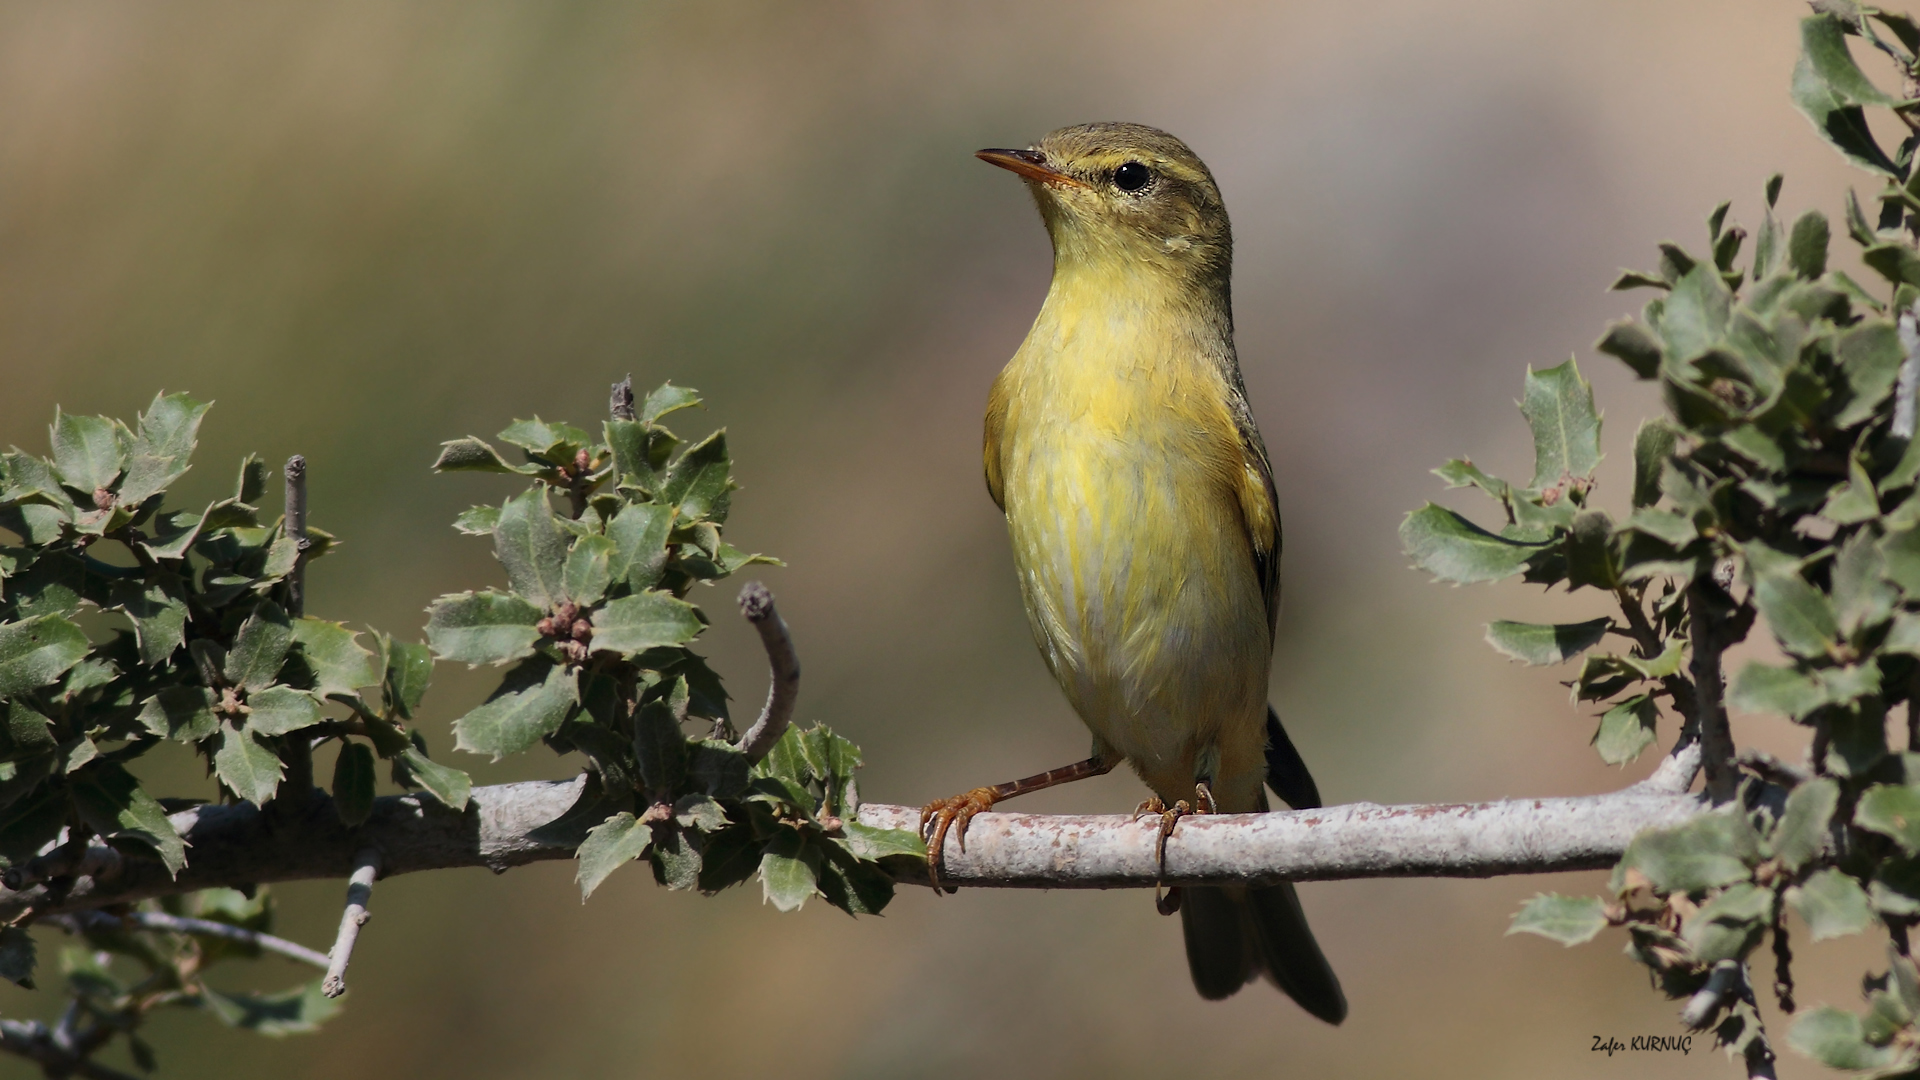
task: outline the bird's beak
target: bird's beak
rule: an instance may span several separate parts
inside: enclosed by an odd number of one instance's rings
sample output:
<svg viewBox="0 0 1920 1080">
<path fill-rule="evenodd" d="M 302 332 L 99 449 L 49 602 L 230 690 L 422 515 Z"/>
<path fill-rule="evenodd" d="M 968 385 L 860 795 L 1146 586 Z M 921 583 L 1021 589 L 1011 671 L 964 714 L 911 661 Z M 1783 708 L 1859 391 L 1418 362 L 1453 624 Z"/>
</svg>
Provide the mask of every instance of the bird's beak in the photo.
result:
<svg viewBox="0 0 1920 1080">
<path fill-rule="evenodd" d="M 976 152 L 976 157 L 991 164 L 1007 169 L 1026 179 L 1051 186 L 1062 187 L 1086 187 L 1086 183 L 1048 167 L 1044 154 L 1034 150 L 1000 149 L 984 149 Z"/>
</svg>

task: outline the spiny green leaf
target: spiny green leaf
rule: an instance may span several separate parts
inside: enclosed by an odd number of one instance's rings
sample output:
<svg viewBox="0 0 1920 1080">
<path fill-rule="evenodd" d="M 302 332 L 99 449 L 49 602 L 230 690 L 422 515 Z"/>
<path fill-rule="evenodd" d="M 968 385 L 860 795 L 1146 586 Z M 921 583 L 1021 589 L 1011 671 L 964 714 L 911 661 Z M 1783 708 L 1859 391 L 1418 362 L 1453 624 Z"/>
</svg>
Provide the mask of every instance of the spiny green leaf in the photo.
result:
<svg viewBox="0 0 1920 1080">
<path fill-rule="evenodd" d="M 431 467 L 437 472 L 472 471 L 533 475 L 540 471 L 539 465 L 510 465 L 492 446 L 483 440 L 470 436 L 442 443 L 442 452 Z"/>
<path fill-rule="evenodd" d="M 1788 871 L 1797 872 L 1817 856 L 1827 841 L 1829 825 L 1838 803 L 1839 787 L 1837 782 L 1828 778 L 1817 778 L 1796 786 L 1787 796 L 1782 815 L 1771 839 L 1775 851 Z"/>
<path fill-rule="evenodd" d="M 1601 641 L 1613 624 L 1610 618 L 1603 617 L 1583 623 L 1546 625 L 1497 620 L 1487 626 L 1486 639 L 1493 648 L 1504 655 L 1530 665 L 1561 664 Z"/>
<path fill-rule="evenodd" d="M 1699 355 L 1718 343 L 1726 332 L 1732 296 L 1715 270 L 1710 266 L 1698 265 L 1681 277 L 1668 298 L 1657 328 L 1666 345 L 1669 358 L 1674 361 L 1684 361 Z"/>
<path fill-rule="evenodd" d="M 1609 591 L 1619 587 L 1622 581 L 1617 552 L 1613 543 L 1613 522 L 1605 510 L 1589 509 L 1575 514 L 1566 539 L 1567 582 L 1569 590 L 1589 586 Z"/>
<path fill-rule="evenodd" d="M 1821 13 L 1803 19 L 1801 23 L 1802 56 L 1836 99 L 1849 105 L 1873 105 L 1890 107 L 1901 104 L 1902 100 L 1879 89 L 1858 67 L 1846 45 L 1844 24 L 1831 14 Z"/>
<path fill-rule="evenodd" d="M 684 644 L 704 630 L 697 608 L 664 592 L 648 590 L 613 600 L 592 615 L 594 631 L 590 646 L 596 651 L 611 651 L 629 655 L 651 648 Z"/>
<path fill-rule="evenodd" d="M 1836 93 L 1803 53 L 1793 72 L 1790 95 L 1794 104 L 1812 123 L 1816 131 L 1843 155 L 1857 165 L 1896 180 L 1901 178 L 1901 170 L 1877 144 L 1867 124 L 1863 110 Z"/>
<path fill-rule="evenodd" d="M 271 1037 L 314 1032 L 338 1011 L 340 1004 L 322 993 L 320 979 L 299 988 L 270 994 L 229 994 L 201 985 L 201 994 L 210 1012 L 227 1025 Z"/>
<path fill-rule="evenodd" d="M 1853 1070 L 1886 1069 L 1907 1061 L 1912 1052 L 1893 1046 L 1873 1046 L 1865 1042 L 1860 1017 L 1827 1005 L 1798 1014 L 1787 1036 L 1788 1043 L 1801 1053 L 1832 1068 Z"/>
<path fill-rule="evenodd" d="M 1452 511 L 1431 503 L 1409 515 L 1399 530 L 1403 549 L 1416 565 L 1442 581 L 1464 584 L 1499 580 L 1518 573 L 1547 548 L 1546 544 L 1514 541 L 1489 533 Z"/>
<path fill-rule="evenodd" d="M 1830 231 L 1825 215 L 1816 210 L 1809 210 L 1796 220 L 1789 234 L 1788 249 L 1788 264 L 1804 280 L 1815 280 L 1825 274 Z"/>
<path fill-rule="evenodd" d="M 730 492 L 734 487 L 730 474 L 730 464 L 724 431 L 719 431 L 684 451 L 668 469 L 663 486 L 662 501 L 677 507 L 682 520 L 710 519 L 723 522 L 728 512 Z"/>
<path fill-rule="evenodd" d="M 687 697 L 685 680 L 677 680 L 668 696 L 651 699 L 640 706 L 633 715 L 633 748 L 640 769 L 642 786 L 649 796 L 664 800 L 678 789 L 685 774 L 687 751 L 686 740 L 680 728 L 680 718 L 684 713 Z"/>
<path fill-rule="evenodd" d="M 589 534 L 575 540 L 564 569 L 564 587 L 566 596 L 575 603 L 584 607 L 598 603 L 604 596 L 610 581 L 609 561 L 616 548 L 616 542 L 603 535 Z"/>
<path fill-rule="evenodd" d="M 1684 921 L 1680 935 L 1703 964 L 1743 957 L 1757 941 L 1760 933 L 1773 916 L 1773 892 L 1741 881 L 1712 898 Z"/>
<path fill-rule="evenodd" d="M 677 387 L 666 382 L 648 394 L 636 411 L 637 419 L 644 424 L 653 424 L 663 417 L 675 411 L 700 405 L 701 401 L 698 391 L 691 388 Z"/>
<path fill-rule="evenodd" d="M 578 862 L 576 880 L 580 887 L 583 903 L 615 869 L 641 856 L 652 841 L 651 829 L 638 821 L 632 813 L 622 811 L 591 829 L 576 853 Z"/>
<path fill-rule="evenodd" d="M 1593 741 L 1597 751 L 1605 764 L 1621 766 L 1634 760 L 1655 741 L 1659 709 L 1650 696 L 1641 693 L 1620 703 L 1603 714 Z"/>
<path fill-rule="evenodd" d="M 512 590 L 540 609 L 549 609 L 564 599 L 564 567 L 569 548 L 567 536 L 555 521 L 543 487 L 537 486 L 504 502 L 494 531 L 497 557 L 507 572 Z"/>
<path fill-rule="evenodd" d="M 926 844 L 918 834 L 906 829 L 882 829 L 847 820 L 842 826 L 848 849 L 856 857 L 867 860 L 876 860 L 893 856 L 925 858 L 927 854 Z"/>
<path fill-rule="evenodd" d="M 430 605 L 427 631 L 433 652 L 443 659 L 463 662 L 476 666 L 483 663 L 499 665 L 531 655 L 541 635 L 536 626 L 542 616 L 541 609 L 518 596 L 489 590 L 442 596 Z"/>
<path fill-rule="evenodd" d="M 1831 595 L 1841 634 L 1850 639 L 1863 630 L 1881 625 L 1891 617 L 1898 597 L 1884 579 L 1885 565 L 1884 555 L 1867 530 L 1862 530 L 1842 543 L 1831 573 Z"/>
<path fill-rule="evenodd" d="M 452 525 L 458 531 L 467 535 L 491 535 L 497 527 L 501 509 L 493 506 L 474 506 L 459 514 Z"/>
<path fill-rule="evenodd" d="M 1634 838 L 1614 871 L 1611 889 L 1617 894 L 1623 891 L 1624 874 L 1627 869 L 1638 869 L 1661 893 L 1692 892 L 1730 885 L 1750 878 L 1750 867 L 1759 861 L 1758 840 L 1745 816 L 1737 812 L 1717 811 L 1699 815 L 1685 824 L 1671 828 L 1646 830 Z"/>
<path fill-rule="evenodd" d="M 1594 408 L 1591 386 L 1580 378 L 1576 362 L 1570 359 L 1565 364 L 1538 372 L 1528 371 L 1520 410 L 1532 430 L 1535 445 L 1536 463 L 1532 489 L 1543 490 L 1559 482 L 1564 477 L 1588 477 L 1600 460 L 1600 419 Z"/>
<path fill-rule="evenodd" d="M 651 588 L 659 582 L 667 557 L 667 538 L 675 520 L 676 508 L 664 504 L 647 503 L 624 505 L 607 526 L 606 535 L 615 545 L 607 566 L 612 581 L 624 581 L 637 590 Z"/>
<path fill-rule="evenodd" d="M 146 585 L 136 582 L 115 582 L 111 591 L 113 606 L 126 613 L 134 625 L 138 653 L 141 664 L 156 665 L 165 661 L 183 644 L 188 612 L 187 605 L 172 581 L 163 579 Z"/>
<path fill-rule="evenodd" d="M 226 786 L 241 797 L 262 806 L 273 798 L 283 774 L 282 762 L 274 752 L 257 741 L 252 731 L 228 726 L 220 735 L 220 744 L 213 757 L 215 772 Z"/>
<path fill-rule="evenodd" d="M 409 748 L 401 755 L 412 778 L 448 808 L 458 813 L 464 811 L 470 798 L 472 784 L 470 776 L 461 770 L 432 761 L 417 749 Z"/>
<path fill-rule="evenodd" d="M 1904 785 L 1877 784 L 1869 788 L 1860 798 L 1853 818 L 1855 826 L 1890 837 L 1910 855 L 1920 854 L 1920 788 Z"/>
<path fill-rule="evenodd" d="M 1650 507 L 1659 500 L 1661 471 L 1668 460 L 1673 456 L 1677 442 L 1678 431 L 1671 423 L 1661 418 L 1652 418 L 1642 422 L 1636 433 L 1634 445 L 1634 476 L 1632 503 L 1635 508 Z"/>
<path fill-rule="evenodd" d="M 228 683 L 251 690 L 263 689 L 275 681 L 294 640 L 292 626 L 284 611 L 270 601 L 262 601 L 251 616 L 242 624 L 226 657 L 224 676 Z"/>
<path fill-rule="evenodd" d="M 359 644 L 356 634 L 342 624 L 303 616 L 293 622 L 293 635 L 305 664 L 314 677 L 314 692 L 322 697 L 335 694 L 351 696 L 361 688 L 379 683 L 382 675 L 374 653 Z"/>
<path fill-rule="evenodd" d="M 1594 346 L 1597 351 L 1620 359 L 1643 380 L 1656 377 L 1663 361 L 1664 353 L 1660 340 L 1642 325 L 1632 321 L 1620 321 L 1609 326 L 1605 334 Z"/>
<path fill-rule="evenodd" d="M 140 418 L 125 476 L 116 494 L 123 503 L 137 506 L 184 475 L 196 443 L 198 427 L 211 404 L 197 401 L 185 394 L 159 394 Z M 252 502 L 245 495 L 243 478 L 241 502 Z"/>
<path fill-rule="evenodd" d="M 13 701 L 4 705 L 5 723 L 0 728 L 0 762 L 14 762 L 52 752 L 57 744 L 51 729 L 51 720 L 22 701 Z"/>
<path fill-rule="evenodd" d="M 1754 544 L 1748 547 L 1754 602 L 1781 644 L 1788 652 L 1805 657 L 1824 657 L 1836 642 L 1838 634 L 1837 618 L 1827 597 L 1801 577 L 1797 570 L 1788 565 L 1769 565 L 1764 568 L 1755 564 L 1755 555 L 1766 550 L 1762 545 Z"/>
<path fill-rule="evenodd" d="M 0 625 L 0 699 L 17 697 L 53 683 L 85 656 L 91 646 L 84 632 L 73 623 L 58 615 L 45 615 Z"/>
<path fill-rule="evenodd" d="M 154 850 L 173 875 L 186 865 L 185 845 L 160 805 L 141 788 L 137 780 L 119 764 L 107 761 L 97 761 L 70 778 L 74 808 L 86 824 L 102 837 L 137 841 Z"/>
<path fill-rule="evenodd" d="M 430 684 L 433 661 L 429 644 L 394 641 L 383 637 L 383 648 L 387 657 L 384 681 L 387 697 L 392 707 L 401 717 L 411 719 Z"/>
<path fill-rule="evenodd" d="M 1785 900 L 1807 924 L 1815 941 L 1862 932 L 1876 920 L 1866 892 L 1852 877 L 1836 869 L 1829 868 L 1814 874 L 1802 884 L 1787 888 Z"/>
<path fill-rule="evenodd" d="M 784 828 L 777 831 L 763 853 L 759 874 L 763 887 L 763 899 L 782 911 L 798 910 L 815 892 L 821 853 L 811 845 L 795 830 Z"/>
<path fill-rule="evenodd" d="M 590 440 L 586 432 L 572 425 L 542 421 L 537 416 L 532 421 L 516 420 L 497 436 L 503 441 L 521 448 L 531 455 L 543 458 L 555 465 L 571 465 L 575 453 L 589 444 Z"/>
<path fill-rule="evenodd" d="M 536 656 L 512 669 L 488 701 L 455 721 L 456 749 L 491 754 L 494 760 L 526 750 L 543 737 L 557 730 L 580 701 L 574 671 Z"/>
<path fill-rule="evenodd" d="M 132 439 L 118 423 L 108 417 L 67 415 L 57 407 L 51 434 L 51 441 L 56 470 L 64 484 L 90 495 L 97 489 L 110 488 L 125 466 Z"/>
<path fill-rule="evenodd" d="M 148 700 L 139 715 L 140 723 L 154 735 L 183 742 L 196 742 L 213 734 L 219 729 L 219 717 L 214 711 L 216 696 L 214 691 L 202 686 L 172 686 L 161 688 L 154 697 Z"/>
<path fill-rule="evenodd" d="M 1827 703 L 1827 696 L 1824 688 L 1816 676 L 1790 667 L 1781 667 L 1757 661 L 1747 663 L 1734 677 L 1729 687 L 1728 704 L 1738 711 L 1778 713 L 1798 719 Z"/>
<path fill-rule="evenodd" d="M 249 712 L 245 727 L 256 736 L 271 737 L 298 731 L 319 723 L 323 718 L 320 704 L 310 693 L 282 685 L 277 685 L 249 694 L 247 701 Z"/>
</svg>

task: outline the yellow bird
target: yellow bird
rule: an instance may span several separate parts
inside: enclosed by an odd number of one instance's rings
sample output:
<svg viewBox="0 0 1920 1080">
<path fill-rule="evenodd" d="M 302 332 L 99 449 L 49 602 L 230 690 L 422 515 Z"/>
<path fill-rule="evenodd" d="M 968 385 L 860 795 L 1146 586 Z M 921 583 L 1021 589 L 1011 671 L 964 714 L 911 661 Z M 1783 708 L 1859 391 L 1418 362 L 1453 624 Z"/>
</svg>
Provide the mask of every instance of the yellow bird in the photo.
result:
<svg viewBox="0 0 1920 1080">
<path fill-rule="evenodd" d="M 1062 128 L 1025 150 L 984 149 L 976 156 L 1025 178 L 1053 243 L 1054 269 L 1050 290 L 1030 332 L 991 390 L 985 422 L 984 460 L 988 491 L 1005 513 L 1029 623 L 1046 664 L 1093 735 L 1091 758 L 1075 765 L 935 802 L 925 807 L 935 883 L 950 826 L 963 846 L 967 819 L 1006 798 L 1131 765 L 1156 796 L 1140 808 L 1163 813 L 1161 845 L 1182 813 L 1266 811 L 1263 781 L 1295 809 L 1321 805 L 1316 786 L 1266 700 L 1279 597 L 1280 521 L 1268 457 L 1248 406 L 1232 338 L 1230 224 L 1211 172 L 1179 139 L 1143 124 L 1103 123 Z M 1175 889 L 1161 910 L 1180 909 L 1192 979 L 1203 998 L 1219 1000 L 1264 974 L 1313 1015 L 1336 1025 L 1346 1016 L 1345 996 L 1307 925 L 1291 883 L 1269 887 Z"/>
</svg>

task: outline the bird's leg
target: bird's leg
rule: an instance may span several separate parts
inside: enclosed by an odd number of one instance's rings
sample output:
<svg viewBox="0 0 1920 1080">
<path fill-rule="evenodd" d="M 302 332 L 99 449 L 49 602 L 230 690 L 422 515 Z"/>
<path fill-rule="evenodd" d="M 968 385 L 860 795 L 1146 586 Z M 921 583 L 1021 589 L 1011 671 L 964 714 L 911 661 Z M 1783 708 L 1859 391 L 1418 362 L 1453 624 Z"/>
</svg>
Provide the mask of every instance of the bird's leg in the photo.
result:
<svg viewBox="0 0 1920 1080">
<path fill-rule="evenodd" d="M 941 888 L 939 873 L 943 857 L 945 840 L 950 827 L 957 823 L 961 850 L 965 852 L 965 837 L 967 825 L 973 816 L 986 811 L 1000 801 L 1063 784 L 1104 774 L 1114 769 L 1117 759 L 1110 761 L 1097 756 L 1083 761 L 1022 779 L 988 787 L 979 787 L 962 794 L 933 801 L 922 808 L 920 823 L 921 836 L 927 837 L 929 822 L 933 824 L 932 834 L 928 839 L 928 857 L 930 880 L 935 888 Z"/>
<path fill-rule="evenodd" d="M 1217 807 L 1207 781 L 1196 781 L 1194 803 L 1179 800 L 1169 809 L 1156 795 L 1137 806 L 1134 816 L 1135 820 L 1147 813 L 1157 813 L 1160 817 L 1160 826 L 1156 842 L 1157 870 L 1162 877 L 1165 873 L 1166 843 L 1182 816 L 1217 814 Z M 1156 886 L 1156 907 L 1161 915 L 1170 915 L 1179 910 L 1181 900 L 1180 887 L 1173 887 L 1163 895 Z"/>
</svg>

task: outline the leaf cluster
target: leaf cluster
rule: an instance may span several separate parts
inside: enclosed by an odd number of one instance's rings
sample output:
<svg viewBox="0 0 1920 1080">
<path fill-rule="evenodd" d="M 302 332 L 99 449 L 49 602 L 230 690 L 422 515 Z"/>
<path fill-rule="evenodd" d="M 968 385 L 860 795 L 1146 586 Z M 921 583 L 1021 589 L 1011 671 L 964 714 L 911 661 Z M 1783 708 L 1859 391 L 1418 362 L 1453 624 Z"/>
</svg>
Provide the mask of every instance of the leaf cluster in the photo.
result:
<svg viewBox="0 0 1920 1080">
<path fill-rule="evenodd" d="M 661 884 L 710 894 L 758 875 L 767 900 L 787 911 L 815 893 L 852 914 L 878 912 L 892 896 L 892 881 L 878 860 L 925 853 L 913 834 L 867 828 L 853 820 L 858 749 L 826 728 L 790 729 L 764 760 L 753 763 L 735 744 L 725 689 L 692 644 L 709 623 L 690 592 L 768 557 L 741 552 L 722 538 L 734 484 L 724 431 L 687 444 L 661 422 L 666 415 L 700 404 L 696 392 L 668 384 L 649 393 L 630 416 L 607 420 L 597 441 L 580 428 L 538 420 L 515 422 L 497 435 L 523 459 L 515 464 L 485 440 L 470 437 L 445 443 L 436 469 L 527 476 L 532 486 L 496 506 L 477 506 L 460 516 L 456 529 L 492 540 L 507 587 L 442 596 L 429 609 L 428 636 L 438 659 L 507 667 L 494 694 L 454 724 L 458 748 L 498 758 L 544 745 L 586 757 L 590 777 L 576 806 L 546 829 L 578 847 L 578 879 L 584 899 L 622 864 L 644 858 Z M 568 512 L 555 512 L 553 498 L 564 498 Z"/>
<path fill-rule="evenodd" d="M 1417 562 L 1446 581 L 1489 580 L 1518 573 L 1540 583 L 1608 589 L 1622 616 L 1553 627 L 1496 622 L 1487 635 L 1498 650 L 1532 664 L 1585 658 L 1571 685 L 1576 699 L 1606 704 L 1594 742 L 1605 761 L 1625 763 L 1654 741 L 1660 701 L 1679 712 L 1683 743 L 1726 730 L 1725 708 L 1784 715 L 1810 730 L 1808 770 L 1745 757 L 1736 796 L 1714 813 L 1634 839 L 1601 898 L 1542 896 L 1524 906 L 1511 927 L 1574 945 L 1616 925 L 1668 995 L 1689 998 L 1707 986 L 1716 965 L 1743 964 L 1771 936 L 1782 1007 L 1794 1010 L 1785 912 L 1794 911 L 1816 941 L 1883 927 L 1890 940 L 1888 970 L 1867 978 L 1865 1015 L 1824 1006 L 1798 1015 L 1788 1042 L 1826 1065 L 1886 1076 L 1920 1074 L 1920 994 L 1908 941 L 1920 911 L 1920 625 L 1920 441 L 1914 438 L 1914 390 L 1919 367 L 1920 177 L 1913 165 L 1920 134 L 1884 151 L 1865 121 L 1866 108 L 1887 108 L 1908 132 L 1920 132 L 1920 27 L 1903 14 L 1829 1 L 1804 22 L 1792 98 L 1826 141 L 1884 181 L 1871 217 L 1849 191 L 1842 228 L 1877 281 L 1871 287 L 1828 265 L 1833 228 L 1814 210 L 1783 227 L 1775 216 L 1781 178 L 1769 180 L 1750 261 L 1739 262 L 1746 231 L 1729 223 L 1724 202 L 1710 214 L 1705 255 L 1662 243 L 1657 271 L 1624 273 L 1614 287 L 1657 290 L 1639 318 L 1612 325 L 1595 347 L 1660 387 L 1669 415 L 1643 423 L 1634 441 L 1632 511 L 1619 523 L 1583 503 L 1570 519 L 1529 530 L 1546 476 L 1522 493 L 1452 462 L 1441 475 L 1486 489 L 1507 507 L 1508 526 L 1493 534 L 1434 506 L 1412 516 L 1404 533 Z M 1727 994 L 1705 1019 L 1731 1053 L 1766 1054 L 1751 995 Z M 1570 460 L 1598 460 L 1597 420 L 1589 396 L 1575 393 L 1562 421 L 1527 413 L 1536 435 L 1595 430 Z M 1759 621 L 1766 626 L 1786 662 L 1747 662 L 1721 690 L 1720 654 Z M 1895 61 L 1904 97 L 1878 90 L 1856 63 L 1847 40 L 1854 37 Z M 1904 753 L 1888 745 L 1887 717 L 1904 703 L 1911 733 Z M 1634 643 L 1626 654 L 1590 654 L 1611 632 Z M 1569 469 L 1566 482 L 1576 489 L 1592 474 Z"/>
</svg>

